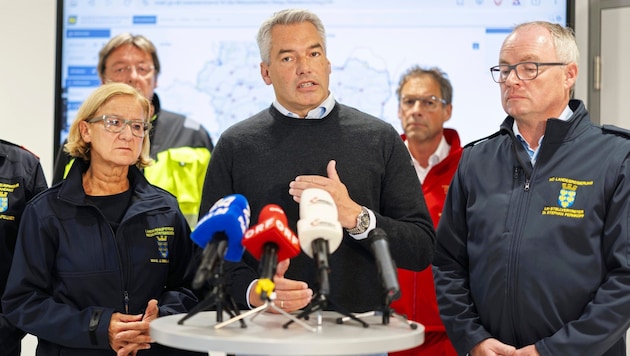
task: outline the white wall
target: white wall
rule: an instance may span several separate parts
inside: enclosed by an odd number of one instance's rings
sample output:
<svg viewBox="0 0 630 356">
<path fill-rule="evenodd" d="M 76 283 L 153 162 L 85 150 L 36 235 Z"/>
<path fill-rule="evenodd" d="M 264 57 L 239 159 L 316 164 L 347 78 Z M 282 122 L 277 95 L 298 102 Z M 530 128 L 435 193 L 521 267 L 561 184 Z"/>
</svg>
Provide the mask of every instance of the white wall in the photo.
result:
<svg viewBox="0 0 630 356">
<path fill-rule="evenodd" d="M 54 88 L 56 9 L 56 0 L 0 0 L 0 42 L 2 49 L 0 60 L 0 138 L 23 145 L 39 156 L 49 184 L 52 178 L 52 169 L 54 161 Z M 587 100 L 586 72 L 588 43 L 588 1 L 576 0 L 576 33 L 582 56 L 580 63 L 581 75 L 576 88 L 576 98 Z M 32 337 L 27 337 L 23 356 L 34 355 Z"/>
<path fill-rule="evenodd" d="M 54 88 L 56 1 L 48 0 L 0 0 L 0 44 L 2 44 L 2 54 L 0 58 L 0 138 L 23 145 L 39 156 L 47 178 L 50 184 L 54 157 L 53 149 L 54 115 Z"/>
<path fill-rule="evenodd" d="M 0 138 L 23 145 L 39 156 L 49 184 L 52 178 L 52 170 L 54 159 L 53 147 L 54 135 L 54 90 L 56 1 L 48 0 L 0 0 L 0 43 L 2 47 L 0 58 Z M 35 356 L 36 339 L 29 334 L 23 341 L 22 356 Z"/>
</svg>

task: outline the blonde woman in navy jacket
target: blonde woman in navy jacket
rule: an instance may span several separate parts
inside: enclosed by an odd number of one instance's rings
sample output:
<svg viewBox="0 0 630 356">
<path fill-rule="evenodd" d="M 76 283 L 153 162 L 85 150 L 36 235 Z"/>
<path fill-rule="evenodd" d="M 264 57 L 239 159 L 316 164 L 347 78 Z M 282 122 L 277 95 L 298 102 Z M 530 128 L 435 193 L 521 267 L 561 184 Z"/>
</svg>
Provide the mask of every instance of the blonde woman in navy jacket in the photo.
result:
<svg viewBox="0 0 630 356">
<path fill-rule="evenodd" d="M 139 169 L 150 164 L 148 130 L 152 108 L 150 102 L 133 87 L 121 83 L 113 83 L 98 87 L 82 105 L 70 130 L 69 140 L 65 147 L 69 154 L 77 158 L 66 179 L 32 200 L 25 208 L 8 284 L 2 302 L 7 318 L 18 327 L 38 337 L 37 355 L 137 355 L 178 354 L 150 342 L 149 322 L 159 316 L 185 312 L 196 303 L 195 297 L 186 287 L 192 278 L 188 265 L 193 253 L 189 227 L 174 197 L 169 193 L 148 183 Z"/>
</svg>

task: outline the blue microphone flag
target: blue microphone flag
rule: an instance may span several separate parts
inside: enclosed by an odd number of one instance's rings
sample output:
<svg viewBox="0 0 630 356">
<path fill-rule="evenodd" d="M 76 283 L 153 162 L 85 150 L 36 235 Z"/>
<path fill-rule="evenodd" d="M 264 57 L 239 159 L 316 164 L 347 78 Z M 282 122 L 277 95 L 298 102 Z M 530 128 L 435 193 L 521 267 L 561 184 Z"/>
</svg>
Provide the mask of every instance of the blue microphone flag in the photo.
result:
<svg viewBox="0 0 630 356">
<path fill-rule="evenodd" d="M 243 195 L 237 194 L 232 194 L 220 199 L 212 206 L 208 212 L 199 222 L 191 234 L 191 239 L 199 246 L 203 248 L 217 236 L 227 236 L 228 244 L 224 259 L 228 261 L 237 262 L 241 260 L 244 250 L 244 248 L 241 243 L 243 236 L 250 223 L 250 209 L 248 201 Z"/>
</svg>

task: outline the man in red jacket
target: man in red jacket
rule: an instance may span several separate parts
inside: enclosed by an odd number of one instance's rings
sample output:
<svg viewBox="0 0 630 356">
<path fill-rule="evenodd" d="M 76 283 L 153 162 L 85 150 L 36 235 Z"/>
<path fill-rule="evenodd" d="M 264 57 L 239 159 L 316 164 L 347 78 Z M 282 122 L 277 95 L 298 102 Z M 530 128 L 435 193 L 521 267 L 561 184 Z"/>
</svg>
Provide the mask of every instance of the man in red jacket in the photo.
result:
<svg viewBox="0 0 630 356">
<path fill-rule="evenodd" d="M 396 93 L 399 101 L 398 113 L 404 132 L 402 137 L 410 152 L 433 223 L 437 227 L 448 188 L 462 153 L 460 139 L 456 130 L 443 128 L 444 123 L 450 119 L 452 111 L 452 86 L 445 73 L 437 68 L 425 69 L 415 66 L 407 70 L 402 76 Z M 411 320 L 419 322 L 425 326 L 425 342 L 417 348 L 390 354 L 398 356 L 410 356 L 425 355 L 429 356 L 457 355 L 447 336 L 439 314 L 431 266 L 420 272 L 398 269 L 398 275 L 401 291 L 401 298 L 391 304 L 397 313 L 404 314 Z"/>
</svg>

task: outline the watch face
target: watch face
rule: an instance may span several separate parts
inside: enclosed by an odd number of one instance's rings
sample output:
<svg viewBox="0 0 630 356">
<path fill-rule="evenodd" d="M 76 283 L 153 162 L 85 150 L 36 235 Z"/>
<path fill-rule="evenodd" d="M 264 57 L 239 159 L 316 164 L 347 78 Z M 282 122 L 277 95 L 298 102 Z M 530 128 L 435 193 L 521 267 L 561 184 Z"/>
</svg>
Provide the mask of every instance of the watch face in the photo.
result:
<svg viewBox="0 0 630 356">
<path fill-rule="evenodd" d="M 369 226 L 370 218 L 368 213 L 366 209 L 364 207 L 358 217 L 357 228 L 361 230 L 362 232 L 366 230 Z"/>
<path fill-rule="evenodd" d="M 362 208 L 362 209 L 358 216 L 357 217 L 357 224 L 355 228 L 350 229 L 346 230 L 353 235 L 360 234 L 365 232 L 369 226 L 370 220 L 369 214 L 366 208 Z"/>
<path fill-rule="evenodd" d="M 360 217 L 360 224 L 362 227 L 366 227 L 369 226 L 369 214 L 363 212 Z"/>
</svg>

